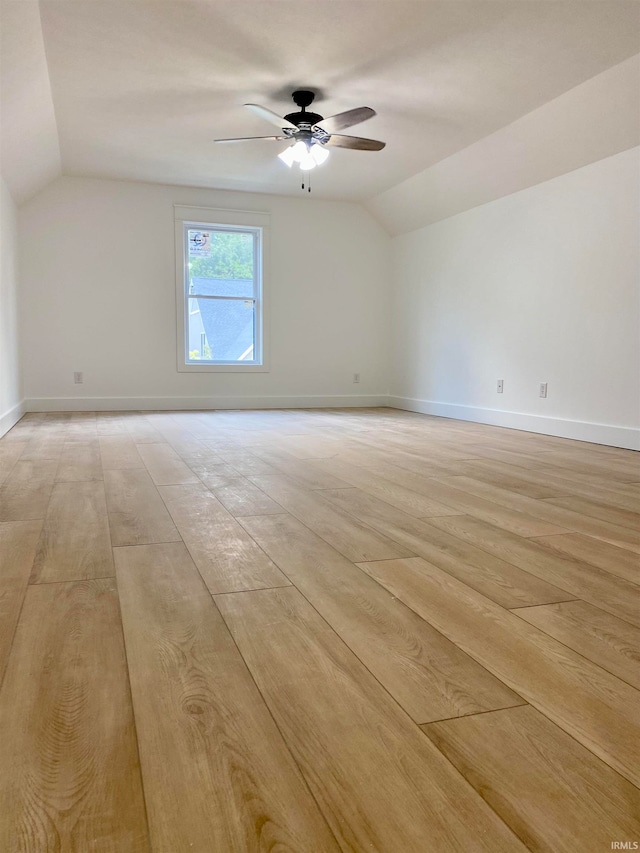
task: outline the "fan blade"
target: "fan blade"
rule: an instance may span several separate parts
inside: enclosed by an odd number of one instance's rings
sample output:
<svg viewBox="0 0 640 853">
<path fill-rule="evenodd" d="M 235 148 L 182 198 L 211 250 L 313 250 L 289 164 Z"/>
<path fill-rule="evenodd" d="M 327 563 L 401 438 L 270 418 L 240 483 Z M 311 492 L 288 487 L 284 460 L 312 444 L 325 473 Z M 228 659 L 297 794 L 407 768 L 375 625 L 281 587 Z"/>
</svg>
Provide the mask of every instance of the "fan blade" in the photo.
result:
<svg viewBox="0 0 640 853">
<path fill-rule="evenodd" d="M 253 104 L 245 104 L 244 106 L 250 109 L 252 112 L 281 129 L 288 128 L 297 130 L 297 126 L 283 117 L 281 117 L 274 112 L 262 106 Z"/>
<path fill-rule="evenodd" d="M 324 119 L 316 125 L 330 134 L 362 122 L 375 116 L 376 112 L 372 109 L 368 107 L 362 107 L 349 110 Z"/>
<path fill-rule="evenodd" d="M 266 140 L 279 141 L 283 140 L 290 139 L 290 137 L 280 136 L 262 136 L 260 137 L 253 137 L 231 138 L 218 139 L 212 140 L 216 143 L 224 143 L 244 141 L 257 140 Z"/>
<path fill-rule="evenodd" d="M 365 150 L 376 151 L 381 150 L 385 147 L 386 143 L 381 141 L 366 138 L 335 134 L 330 136 L 329 140 L 325 143 L 325 145 L 357 150 Z"/>
</svg>

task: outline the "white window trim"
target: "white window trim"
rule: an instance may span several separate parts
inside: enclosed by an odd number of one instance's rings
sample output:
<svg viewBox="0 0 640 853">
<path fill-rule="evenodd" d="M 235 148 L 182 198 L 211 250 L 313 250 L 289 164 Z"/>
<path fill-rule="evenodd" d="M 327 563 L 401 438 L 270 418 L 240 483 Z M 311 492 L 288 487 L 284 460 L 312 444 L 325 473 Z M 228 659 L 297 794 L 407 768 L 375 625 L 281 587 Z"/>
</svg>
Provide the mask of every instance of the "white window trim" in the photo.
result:
<svg viewBox="0 0 640 853">
<path fill-rule="evenodd" d="M 269 318 L 268 307 L 269 233 L 270 215 L 264 212 L 232 210 L 174 205 L 176 272 L 177 367 L 177 371 L 182 373 L 203 372 L 228 373 L 269 373 Z M 261 343 L 262 357 L 262 364 L 223 364 L 189 363 L 186 359 L 186 343 L 187 325 L 185 283 L 187 257 L 184 236 L 186 223 L 199 227 L 207 226 L 232 227 L 261 229 L 261 253 L 262 257 L 260 287 L 261 311 L 256 311 L 256 323 L 260 326 L 256 330 L 256 339 Z"/>
</svg>

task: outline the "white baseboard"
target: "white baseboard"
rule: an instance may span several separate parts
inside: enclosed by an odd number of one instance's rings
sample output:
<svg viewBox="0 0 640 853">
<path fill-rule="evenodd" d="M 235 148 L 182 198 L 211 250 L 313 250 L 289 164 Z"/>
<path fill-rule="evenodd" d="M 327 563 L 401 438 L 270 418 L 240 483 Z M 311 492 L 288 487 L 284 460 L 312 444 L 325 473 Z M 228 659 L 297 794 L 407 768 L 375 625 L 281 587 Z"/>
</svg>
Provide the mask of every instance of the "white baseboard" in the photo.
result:
<svg viewBox="0 0 640 853">
<path fill-rule="evenodd" d="M 24 399 L 0 416 L 0 437 L 6 434 L 23 416 L 26 410 L 25 405 Z"/>
<path fill-rule="evenodd" d="M 597 423 L 579 421 L 476 407 L 396 396 L 388 396 L 388 403 L 390 407 L 443 417 L 511 428 L 531 432 L 635 450 L 640 450 L 640 429 Z"/>
<path fill-rule="evenodd" d="M 323 396 L 318 395 L 211 397 L 84 397 L 62 398 L 29 398 L 25 400 L 25 411 L 33 412 L 80 411 L 128 411 L 135 410 L 144 411 L 155 410 L 172 411 L 191 410 L 276 409 L 285 408 L 300 409 L 309 408 L 378 407 L 387 405 L 387 395 L 345 395 Z"/>
</svg>

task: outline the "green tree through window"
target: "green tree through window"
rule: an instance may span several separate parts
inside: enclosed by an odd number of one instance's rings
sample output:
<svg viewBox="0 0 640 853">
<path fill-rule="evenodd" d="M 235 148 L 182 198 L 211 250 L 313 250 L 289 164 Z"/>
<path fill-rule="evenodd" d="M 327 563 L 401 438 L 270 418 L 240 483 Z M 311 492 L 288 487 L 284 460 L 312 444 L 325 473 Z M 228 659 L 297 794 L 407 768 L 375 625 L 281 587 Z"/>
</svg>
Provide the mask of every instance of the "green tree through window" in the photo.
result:
<svg viewBox="0 0 640 853">
<path fill-rule="evenodd" d="M 249 280 L 253 278 L 253 235 L 234 232 L 213 231 L 211 235 L 211 253 L 209 257 L 196 257 L 190 258 L 190 272 L 192 278 L 206 278 L 240 280 Z"/>
</svg>

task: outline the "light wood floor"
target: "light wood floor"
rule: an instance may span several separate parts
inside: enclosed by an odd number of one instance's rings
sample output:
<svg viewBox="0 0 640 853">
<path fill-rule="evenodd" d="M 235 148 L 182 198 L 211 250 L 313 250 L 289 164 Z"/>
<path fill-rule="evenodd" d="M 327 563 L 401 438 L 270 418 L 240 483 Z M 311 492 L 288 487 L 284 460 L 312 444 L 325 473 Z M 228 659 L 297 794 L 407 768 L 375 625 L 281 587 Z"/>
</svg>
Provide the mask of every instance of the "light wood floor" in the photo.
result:
<svg viewBox="0 0 640 853">
<path fill-rule="evenodd" d="M 360 851 L 423 853 L 609 851 L 614 842 L 640 842 L 640 463 L 630 451 L 386 409 L 257 412 L 28 414 L 0 442 L 0 851 L 205 853 Z"/>
</svg>

